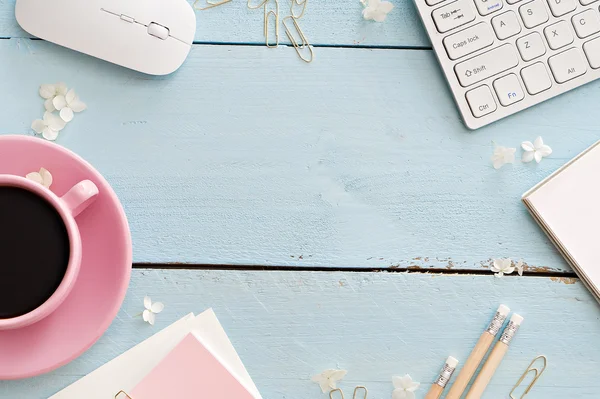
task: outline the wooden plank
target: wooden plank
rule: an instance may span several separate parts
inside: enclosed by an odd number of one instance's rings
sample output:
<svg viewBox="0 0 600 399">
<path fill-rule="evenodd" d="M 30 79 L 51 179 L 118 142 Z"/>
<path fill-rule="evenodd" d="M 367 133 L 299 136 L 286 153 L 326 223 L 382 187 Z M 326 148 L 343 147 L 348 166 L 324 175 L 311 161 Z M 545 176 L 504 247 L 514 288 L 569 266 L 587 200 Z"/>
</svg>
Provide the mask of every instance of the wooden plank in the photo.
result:
<svg viewBox="0 0 600 399">
<path fill-rule="evenodd" d="M 135 262 L 344 267 L 399 267 L 487 269 L 491 258 L 506 256 L 523 259 L 535 270 L 570 270 L 520 203 L 520 195 L 597 139 L 600 122 L 595 116 L 597 89 L 592 84 L 473 133 L 463 127 L 432 52 L 326 48 L 318 49 L 317 60 L 309 66 L 299 61 L 291 47 L 272 51 L 260 47 L 196 46 L 180 71 L 171 77 L 151 78 L 44 42 L 13 39 L 0 41 L 0 76 L 9 76 L 0 92 L 0 107 L 4 116 L 2 133 L 30 134 L 30 122 L 44 111 L 37 90 L 40 83 L 66 80 L 90 106 L 62 132 L 58 142 L 89 160 L 108 178 L 123 202 L 131 223 Z M 518 147 L 523 140 L 532 140 L 540 134 L 555 152 L 540 164 L 518 164 L 494 171 L 489 160 L 495 143 Z"/>
<path fill-rule="evenodd" d="M 391 376 L 409 374 L 425 386 L 416 394 L 421 399 L 447 356 L 452 355 L 464 361 L 499 303 L 506 303 L 526 318 L 484 398 L 504 398 L 532 358 L 545 353 L 551 364 L 531 394 L 531 398 L 557 399 L 568 398 L 589 399 L 597 397 L 597 374 L 600 346 L 591 344 L 600 340 L 599 307 L 579 282 L 530 277 L 501 279 L 479 276 L 445 276 L 391 273 L 351 273 L 134 270 L 131 287 L 120 313 L 107 334 L 80 359 L 46 376 L 22 381 L 0 382 L 1 397 L 37 399 L 47 397 L 188 313 L 213 307 L 264 398 L 325 398 L 309 377 L 328 368 L 342 368 L 350 371 L 341 386 L 349 392 L 356 384 L 365 384 L 373 398 L 391 398 Z M 154 328 L 133 317 L 143 309 L 142 298 L 147 294 L 166 305 Z"/>
<path fill-rule="evenodd" d="M 412 0 L 393 1 L 396 7 L 390 14 L 384 23 L 363 20 L 361 13 L 363 7 L 358 0 L 319 1 L 311 0 L 305 15 L 300 22 L 303 30 L 312 44 L 317 45 L 414 47 L 431 46 L 420 21 Z M 233 2 L 210 10 L 196 12 L 197 20 L 196 43 L 231 43 L 264 44 L 263 30 L 263 10 L 248 10 L 245 0 L 234 0 Z M 0 37 L 32 37 L 19 27 L 14 16 L 14 0 L 0 2 Z M 281 19 L 289 14 L 290 0 L 280 0 Z M 289 43 L 282 26 L 280 43 Z"/>
</svg>

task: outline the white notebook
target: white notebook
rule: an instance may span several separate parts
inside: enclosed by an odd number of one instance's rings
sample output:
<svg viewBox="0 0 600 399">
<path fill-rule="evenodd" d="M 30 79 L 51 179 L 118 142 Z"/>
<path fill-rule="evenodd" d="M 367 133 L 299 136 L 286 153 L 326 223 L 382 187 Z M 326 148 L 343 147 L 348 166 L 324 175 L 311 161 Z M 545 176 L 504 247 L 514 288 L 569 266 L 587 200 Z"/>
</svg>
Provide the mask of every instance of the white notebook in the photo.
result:
<svg viewBox="0 0 600 399">
<path fill-rule="evenodd" d="M 600 150 L 600 140 L 522 196 L 526 206 L 578 275 L 594 295 L 599 302 L 600 300 Z"/>
<path fill-rule="evenodd" d="M 259 392 L 218 320 L 211 308 L 196 316 L 189 314 L 96 370 L 54 395 L 49 399 L 114 399 L 115 395 L 121 390 L 129 392 L 186 336 L 191 332 L 197 334 L 219 356 L 221 360 L 245 385 L 256 398 L 261 398 Z"/>
</svg>

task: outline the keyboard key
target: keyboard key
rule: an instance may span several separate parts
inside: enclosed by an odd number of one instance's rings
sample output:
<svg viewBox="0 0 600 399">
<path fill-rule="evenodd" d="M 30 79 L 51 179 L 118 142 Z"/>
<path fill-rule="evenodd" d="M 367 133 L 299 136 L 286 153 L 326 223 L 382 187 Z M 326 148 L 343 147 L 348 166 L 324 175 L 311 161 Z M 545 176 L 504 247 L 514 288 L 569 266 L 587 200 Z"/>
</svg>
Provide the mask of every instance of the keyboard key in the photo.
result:
<svg viewBox="0 0 600 399">
<path fill-rule="evenodd" d="M 526 36 L 519 38 L 516 43 L 518 49 L 521 56 L 524 61 L 529 61 L 541 56 L 546 53 L 546 49 L 542 38 L 540 34 L 536 32 L 534 32 Z"/>
<path fill-rule="evenodd" d="M 519 9 L 519 11 L 523 20 L 524 24 L 527 28 L 532 28 L 548 21 L 549 17 L 545 6 L 541 0 L 535 0 L 523 5 Z"/>
<path fill-rule="evenodd" d="M 442 33 L 446 32 L 468 23 L 475 19 L 475 11 L 471 0 L 457 0 L 433 11 L 432 14 L 435 24 L 439 32 Z"/>
<path fill-rule="evenodd" d="M 503 8 L 503 4 L 502 0 L 475 0 L 475 3 L 480 14 L 483 16 L 490 14 Z"/>
<path fill-rule="evenodd" d="M 497 108 L 495 101 L 489 88 L 487 85 L 483 85 L 466 93 L 466 97 L 472 112 L 475 117 L 481 117 L 490 113 L 494 112 Z"/>
<path fill-rule="evenodd" d="M 548 0 L 549 7 L 552 13 L 555 17 L 559 17 L 575 10 L 577 6 L 576 0 Z"/>
<path fill-rule="evenodd" d="M 426 4 L 430 6 L 432 6 L 440 3 L 446 0 L 426 0 Z"/>
<path fill-rule="evenodd" d="M 551 49 L 555 50 L 563 47 L 573 42 L 574 38 L 569 25 L 566 21 L 558 21 L 560 22 L 548 26 L 544 29 L 544 33 Z"/>
<path fill-rule="evenodd" d="M 497 95 L 500 102 L 503 106 L 507 106 L 519 101 L 524 98 L 524 93 L 519 81 L 515 74 L 510 74 L 494 81 L 493 85 Z"/>
<path fill-rule="evenodd" d="M 584 38 L 596 33 L 600 31 L 600 17 L 596 10 L 590 9 L 575 15 L 572 18 L 572 22 L 575 29 L 576 33 L 579 38 Z"/>
<path fill-rule="evenodd" d="M 510 37 L 515 35 L 521 32 L 521 27 L 517 15 L 513 11 L 509 11 L 495 17 L 491 20 L 493 28 L 499 40 L 503 40 Z"/>
<path fill-rule="evenodd" d="M 584 43 L 583 48 L 590 65 L 594 69 L 600 68 L 600 38 L 596 38 Z"/>
<path fill-rule="evenodd" d="M 575 48 L 572 48 L 549 58 L 548 61 L 550 68 L 555 79 L 559 83 L 563 83 L 573 79 L 586 73 L 587 68 L 579 49 Z"/>
<path fill-rule="evenodd" d="M 514 48 L 511 44 L 505 44 L 496 48 L 455 65 L 455 71 L 460 83 L 464 88 L 494 75 L 498 74 L 518 65 L 518 57 Z"/>
<path fill-rule="evenodd" d="M 489 46 L 494 43 L 494 39 L 492 31 L 488 24 L 483 22 L 473 26 L 444 38 L 443 42 L 450 59 L 454 60 L 462 57 Z"/>
<path fill-rule="evenodd" d="M 529 94 L 534 95 L 544 91 L 548 89 L 552 86 L 552 82 L 550 77 L 544 64 L 540 62 L 538 62 L 522 69 L 521 74 L 522 79 Z"/>
<path fill-rule="evenodd" d="M 522 0 L 506 0 L 507 3 L 512 5 L 513 4 L 517 3 L 518 2 Z"/>
<path fill-rule="evenodd" d="M 593 3 L 598 0 L 580 0 L 580 3 L 585 6 Z"/>
</svg>

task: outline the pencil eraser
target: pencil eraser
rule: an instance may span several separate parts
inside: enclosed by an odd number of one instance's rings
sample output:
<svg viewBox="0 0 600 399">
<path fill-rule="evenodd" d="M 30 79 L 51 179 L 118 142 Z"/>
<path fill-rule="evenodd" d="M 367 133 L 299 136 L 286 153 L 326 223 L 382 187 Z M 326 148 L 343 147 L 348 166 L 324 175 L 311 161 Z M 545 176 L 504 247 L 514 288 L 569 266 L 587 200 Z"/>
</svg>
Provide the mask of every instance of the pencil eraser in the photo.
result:
<svg viewBox="0 0 600 399">
<path fill-rule="evenodd" d="M 459 363 L 457 359 L 451 356 L 450 355 L 446 361 L 446 363 L 449 367 L 453 368 L 456 368 L 458 364 Z"/>
<path fill-rule="evenodd" d="M 512 322 L 517 325 L 520 325 L 524 319 L 523 317 L 515 313 L 516 314 L 513 314 L 510 320 Z"/>
<path fill-rule="evenodd" d="M 506 317 L 510 312 L 510 308 L 505 305 L 501 304 L 498 309 L 497 312 Z"/>
</svg>

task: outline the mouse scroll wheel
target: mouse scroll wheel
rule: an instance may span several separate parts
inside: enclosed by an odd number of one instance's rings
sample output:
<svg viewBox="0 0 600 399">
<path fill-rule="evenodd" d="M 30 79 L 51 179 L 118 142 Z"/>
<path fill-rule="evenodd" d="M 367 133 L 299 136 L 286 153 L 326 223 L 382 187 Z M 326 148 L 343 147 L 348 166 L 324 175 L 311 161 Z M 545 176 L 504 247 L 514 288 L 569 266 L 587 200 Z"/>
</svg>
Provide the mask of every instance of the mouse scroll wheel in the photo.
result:
<svg viewBox="0 0 600 399">
<path fill-rule="evenodd" d="M 169 36 L 169 29 L 166 27 L 162 25 L 158 24 L 154 22 L 151 22 L 148 26 L 148 34 L 149 34 L 163 40 L 166 40 Z"/>
</svg>

